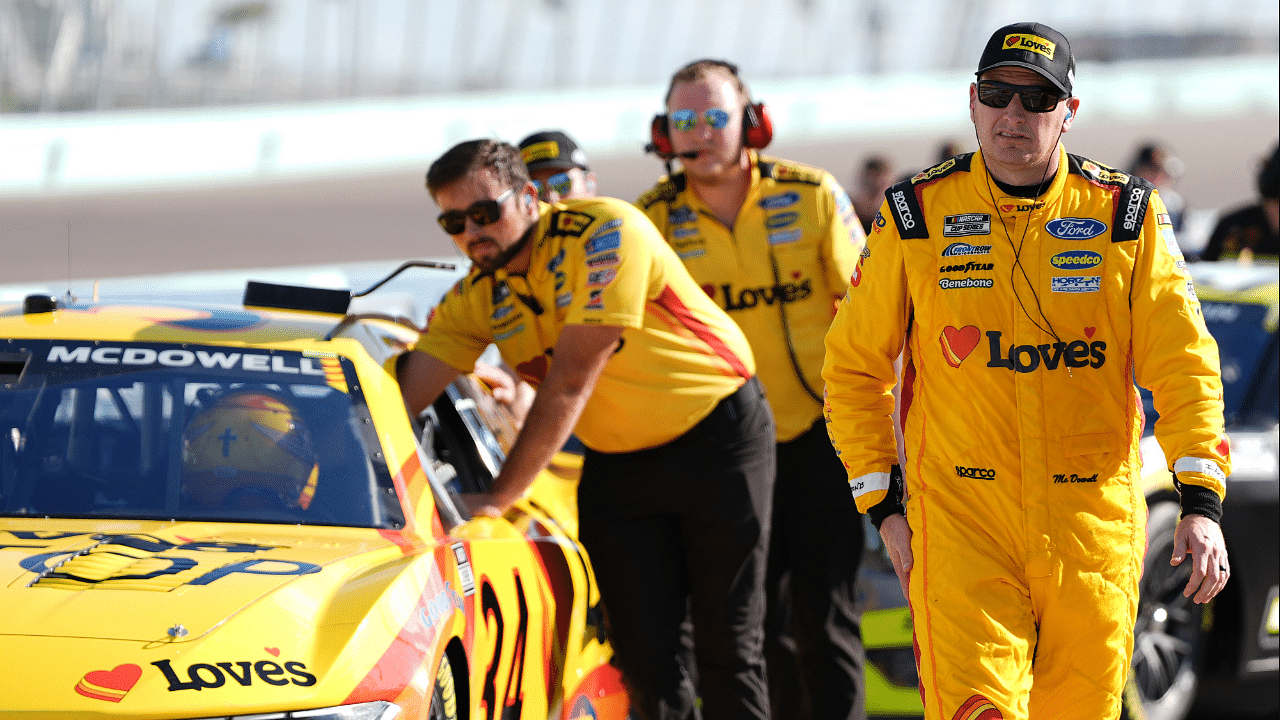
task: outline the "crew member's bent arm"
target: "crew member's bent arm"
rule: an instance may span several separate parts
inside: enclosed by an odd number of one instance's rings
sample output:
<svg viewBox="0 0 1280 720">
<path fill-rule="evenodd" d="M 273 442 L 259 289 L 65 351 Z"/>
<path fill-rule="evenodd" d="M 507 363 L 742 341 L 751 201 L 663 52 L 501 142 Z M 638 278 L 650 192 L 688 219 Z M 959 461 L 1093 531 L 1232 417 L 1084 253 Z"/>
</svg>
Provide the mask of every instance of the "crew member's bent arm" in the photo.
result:
<svg viewBox="0 0 1280 720">
<path fill-rule="evenodd" d="M 399 381 L 406 405 L 411 415 L 415 417 L 428 407 L 460 373 L 455 369 L 427 352 L 414 351 L 409 354 L 399 374 Z"/>
<path fill-rule="evenodd" d="M 525 423 L 500 473 L 494 480 L 490 493 L 468 499 L 473 514 L 498 516 L 522 494 L 568 439 L 605 366 L 614 352 L 624 329 L 619 326 L 585 325 L 565 325 L 556 342 L 554 359 L 545 380 L 541 383 Z"/>
</svg>

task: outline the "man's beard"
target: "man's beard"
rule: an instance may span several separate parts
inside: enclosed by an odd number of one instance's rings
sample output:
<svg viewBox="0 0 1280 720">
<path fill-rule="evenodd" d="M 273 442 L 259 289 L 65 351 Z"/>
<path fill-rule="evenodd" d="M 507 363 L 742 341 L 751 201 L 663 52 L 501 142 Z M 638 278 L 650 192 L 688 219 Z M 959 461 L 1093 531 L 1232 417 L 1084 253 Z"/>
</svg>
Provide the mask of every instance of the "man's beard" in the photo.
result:
<svg viewBox="0 0 1280 720">
<path fill-rule="evenodd" d="M 525 232 L 517 242 L 490 258 L 470 258 L 474 266 L 479 269 L 481 275 L 491 275 L 499 269 L 503 268 L 509 263 L 525 248 L 532 237 L 538 225 L 534 224 Z M 481 240 L 497 244 L 493 239 L 485 237 Z"/>
</svg>

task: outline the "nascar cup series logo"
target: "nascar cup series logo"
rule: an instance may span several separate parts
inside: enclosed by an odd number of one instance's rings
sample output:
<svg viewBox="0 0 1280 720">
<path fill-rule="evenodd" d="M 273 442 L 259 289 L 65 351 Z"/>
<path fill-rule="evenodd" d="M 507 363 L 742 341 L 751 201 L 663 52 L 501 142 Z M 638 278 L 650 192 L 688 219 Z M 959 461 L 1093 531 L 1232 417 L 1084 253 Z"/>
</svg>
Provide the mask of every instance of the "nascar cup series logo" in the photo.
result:
<svg viewBox="0 0 1280 720">
<path fill-rule="evenodd" d="M 945 216 L 943 233 L 945 237 L 976 235 L 989 235 L 991 226 L 991 215 L 984 213 L 969 213 L 967 214 Z"/>
</svg>

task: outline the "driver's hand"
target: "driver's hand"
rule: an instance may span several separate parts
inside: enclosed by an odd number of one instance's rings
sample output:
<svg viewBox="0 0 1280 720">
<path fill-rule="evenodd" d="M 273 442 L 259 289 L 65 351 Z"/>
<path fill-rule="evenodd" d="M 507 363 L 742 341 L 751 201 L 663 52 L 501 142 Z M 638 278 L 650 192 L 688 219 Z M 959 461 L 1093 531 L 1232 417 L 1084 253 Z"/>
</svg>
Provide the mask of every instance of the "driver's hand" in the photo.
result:
<svg viewBox="0 0 1280 720">
<path fill-rule="evenodd" d="M 1190 554 L 1191 575 L 1182 595 L 1190 597 L 1194 594 L 1194 602 L 1203 604 L 1215 597 L 1225 586 L 1230 574 L 1230 565 L 1223 535 L 1219 524 L 1201 515 L 1190 513 L 1182 518 L 1175 529 L 1174 549 L 1170 565 L 1179 566 Z"/>
<path fill-rule="evenodd" d="M 912 531 L 904 515 L 894 514 L 885 518 L 881 524 L 879 532 L 887 550 L 902 589 L 904 598 L 909 598 L 909 579 L 913 564 L 913 556 L 911 548 Z"/>
</svg>

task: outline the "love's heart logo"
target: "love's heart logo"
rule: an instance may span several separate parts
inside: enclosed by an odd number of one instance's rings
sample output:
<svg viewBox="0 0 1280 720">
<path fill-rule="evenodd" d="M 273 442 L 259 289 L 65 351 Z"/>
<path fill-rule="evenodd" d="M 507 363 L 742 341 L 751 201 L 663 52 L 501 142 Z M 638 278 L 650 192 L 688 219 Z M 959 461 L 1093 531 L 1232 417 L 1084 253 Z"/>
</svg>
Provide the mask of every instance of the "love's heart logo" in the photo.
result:
<svg viewBox="0 0 1280 720">
<path fill-rule="evenodd" d="M 1021 41 L 1021 37 L 1017 35 L 1011 35 L 1006 38 L 1005 43 L 1005 47 L 1012 47 L 1016 45 Z"/>
<path fill-rule="evenodd" d="M 549 369 L 549 363 L 546 355 L 540 355 L 530 360 L 517 364 L 516 369 L 517 373 L 528 382 L 536 387 L 545 379 Z"/>
<path fill-rule="evenodd" d="M 970 325 L 959 328 L 949 326 L 945 327 L 939 339 L 944 357 L 951 367 L 958 368 L 963 360 L 967 358 L 978 344 L 980 337 L 980 330 L 975 326 Z"/>
<path fill-rule="evenodd" d="M 278 647 L 264 647 L 265 651 L 275 657 L 279 657 L 280 651 Z"/>
<path fill-rule="evenodd" d="M 112 702 L 120 702 L 140 678 L 142 671 L 138 665 L 132 664 L 122 664 L 109 671 L 105 670 L 92 671 L 85 674 L 74 688 L 77 693 L 90 698 Z"/>
<path fill-rule="evenodd" d="M 1096 327 L 1086 327 L 1084 329 L 1085 333 L 1088 338 L 1092 338 L 1096 330 Z"/>
<path fill-rule="evenodd" d="M 1012 212 L 1016 206 L 1011 204 L 1007 204 L 1005 205 L 1001 205 L 1000 208 L 1003 212 Z"/>
</svg>

